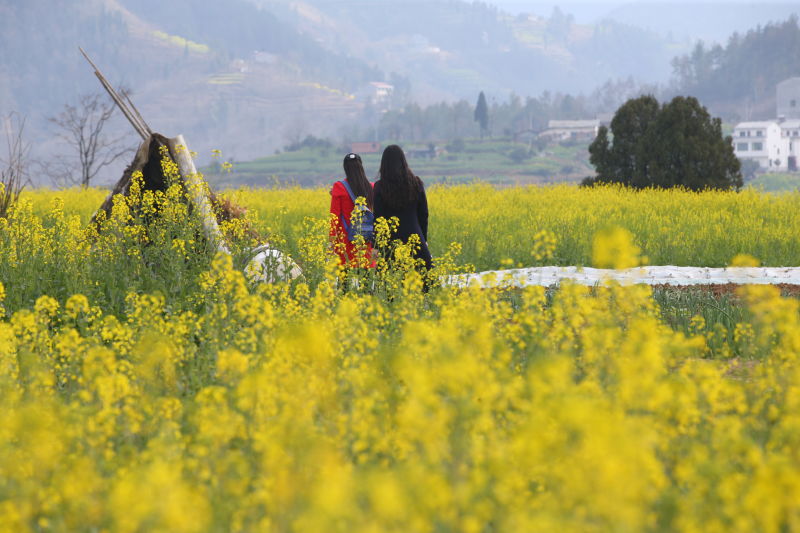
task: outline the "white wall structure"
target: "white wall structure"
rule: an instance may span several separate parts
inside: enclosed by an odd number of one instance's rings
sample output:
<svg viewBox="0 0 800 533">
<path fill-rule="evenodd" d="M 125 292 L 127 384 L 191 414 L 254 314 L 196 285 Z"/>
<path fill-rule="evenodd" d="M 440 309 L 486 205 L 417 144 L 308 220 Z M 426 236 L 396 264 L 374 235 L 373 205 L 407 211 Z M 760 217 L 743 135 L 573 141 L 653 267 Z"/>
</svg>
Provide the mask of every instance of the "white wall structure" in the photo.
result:
<svg viewBox="0 0 800 533">
<path fill-rule="evenodd" d="M 733 134 L 733 145 L 736 156 L 741 160 L 755 160 L 764 171 L 788 171 L 790 144 L 788 137 L 784 137 L 781 125 L 776 121 L 759 121 L 757 122 L 743 122 L 736 125 Z"/>
<path fill-rule="evenodd" d="M 485 288 L 496 287 L 557 286 L 566 281 L 577 284 L 592 286 L 610 282 L 633 284 L 689 286 L 740 284 L 777 284 L 800 285 L 800 267 L 737 267 L 719 268 L 701 267 L 647 266 L 622 270 L 600 269 L 570 266 L 564 267 L 556 267 L 550 266 L 474 273 L 453 276 L 443 279 L 444 285 L 463 287 L 475 286 Z"/>
<path fill-rule="evenodd" d="M 539 138 L 545 138 L 553 141 L 570 140 L 593 140 L 596 138 L 600 124 L 599 120 L 596 119 L 592 120 L 549 120 L 547 129 L 539 134 Z"/>
<path fill-rule="evenodd" d="M 777 116 L 789 119 L 800 119 L 800 77 L 793 77 L 778 83 L 776 89 Z"/>
<path fill-rule="evenodd" d="M 792 172 L 798 171 L 800 167 L 800 119 L 780 121 L 781 133 L 785 143 L 787 144 L 787 162 L 788 170 Z"/>
<path fill-rule="evenodd" d="M 373 91 L 372 97 L 373 101 L 376 105 L 389 105 L 394 89 L 393 85 L 381 82 L 371 82 L 369 84 Z"/>
</svg>

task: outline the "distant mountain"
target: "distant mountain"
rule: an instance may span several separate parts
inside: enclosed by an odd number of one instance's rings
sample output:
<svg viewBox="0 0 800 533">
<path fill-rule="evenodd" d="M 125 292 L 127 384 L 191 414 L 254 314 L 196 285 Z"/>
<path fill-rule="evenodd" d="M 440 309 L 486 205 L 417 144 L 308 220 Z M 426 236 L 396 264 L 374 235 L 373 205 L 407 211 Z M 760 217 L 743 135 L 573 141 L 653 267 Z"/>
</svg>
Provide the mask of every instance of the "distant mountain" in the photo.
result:
<svg viewBox="0 0 800 533">
<path fill-rule="evenodd" d="M 226 157 L 245 158 L 273 151 L 293 138 L 312 131 L 320 135 L 332 135 L 345 123 L 356 117 L 364 105 L 354 100 L 350 91 L 385 75 L 361 60 L 331 51 L 244 0 L 150 2 L 146 0 L 82 0 L 63 3 L 55 10 L 52 0 L 0 1 L 0 116 L 14 110 L 28 116 L 28 129 L 38 156 L 45 158 L 61 150 L 45 117 L 57 114 L 66 103 L 76 102 L 78 94 L 102 90 L 78 50 L 81 45 L 89 52 L 113 84 L 132 88 L 134 101 L 152 127 L 168 135 L 184 133 L 192 148 L 204 155 L 214 148 L 221 148 Z M 126 123 L 118 119 L 111 134 L 132 130 Z M 102 177 L 106 183 L 119 178 L 115 168 Z"/>
<path fill-rule="evenodd" d="M 344 50 L 386 71 L 402 74 L 411 80 L 415 98 L 424 102 L 434 102 L 441 99 L 472 98 L 481 90 L 502 99 L 513 93 L 531 95 L 545 91 L 588 92 L 609 79 L 633 77 L 647 83 L 667 81 L 670 73 L 669 64 L 671 57 L 687 48 L 689 43 L 677 44 L 663 36 L 614 21 L 606 21 L 596 25 L 579 25 L 569 14 L 556 9 L 547 17 L 523 14 L 513 16 L 487 3 L 456 0 L 409 1 L 405 0 L 303 0 L 249 0 L 271 10 L 309 35 L 315 35 L 329 50 Z"/>
<path fill-rule="evenodd" d="M 369 66 L 366 62 L 344 55 L 341 51 L 323 48 L 312 36 L 304 35 L 291 26 L 283 23 L 272 13 L 243 0 L 211 1 L 183 0 L 119 0 L 130 12 L 169 33 L 204 44 L 226 55 L 230 59 L 247 58 L 256 52 L 267 53 L 293 64 L 306 76 L 326 84 L 353 92 L 369 81 L 382 80 L 385 75 L 379 70 Z"/>
<path fill-rule="evenodd" d="M 553 9 L 548 15 L 511 14 L 486 2 L 455 0 L 0 0 L 0 115 L 15 110 L 27 115 L 38 154 L 44 157 L 60 149 L 46 120 L 83 92 L 101 90 L 77 49 L 80 44 L 89 51 L 112 82 L 132 88 L 134 101 L 153 128 L 168 135 L 183 133 L 202 159 L 214 148 L 222 149 L 226 157 L 244 159 L 271 153 L 310 134 L 340 138 L 355 124 L 376 126 L 382 113 L 368 103 L 369 82 L 384 81 L 395 85 L 390 104 L 396 109 L 410 102 L 424 104 L 465 99 L 471 103 L 484 90 L 490 101 L 504 101 L 513 93 L 523 96 L 551 93 L 588 94 L 611 79 L 629 79 L 647 83 L 666 82 L 671 75 L 670 59 L 688 53 L 694 43 L 641 27 L 637 7 L 621 9 L 613 18 L 590 24 L 576 21 L 566 10 Z M 118 119 L 114 132 L 131 131 L 128 125 Z M 117 170 L 110 170 L 103 179 L 113 182 Z M 714 12 L 696 11 L 710 21 Z"/>
<path fill-rule="evenodd" d="M 800 9 L 797 2 L 776 0 L 743 1 L 739 0 L 701 0 L 697 2 L 652 0 L 627 3 L 610 10 L 604 17 L 625 24 L 634 26 L 663 35 L 671 35 L 677 41 L 696 41 L 701 40 L 710 45 L 714 43 L 725 43 L 732 33 L 742 33 L 761 25 L 786 19 Z"/>
</svg>

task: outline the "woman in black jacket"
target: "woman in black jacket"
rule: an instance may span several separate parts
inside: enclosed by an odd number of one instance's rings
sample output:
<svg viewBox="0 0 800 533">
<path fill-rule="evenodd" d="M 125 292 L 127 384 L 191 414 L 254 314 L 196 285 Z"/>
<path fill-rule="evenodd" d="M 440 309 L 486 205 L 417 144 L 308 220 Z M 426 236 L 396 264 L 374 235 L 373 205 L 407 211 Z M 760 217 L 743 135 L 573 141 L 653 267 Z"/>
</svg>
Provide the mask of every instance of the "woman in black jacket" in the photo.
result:
<svg viewBox="0 0 800 533">
<path fill-rule="evenodd" d="M 409 167 L 404 153 L 398 145 L 389 145 L 383 152 L 378 180 L 374 185 L 374 216 L 387 218 L 398 217 L 399 226 L 391 238 L 407 242 L 412 233 L 419 236 L 420 245 L 415 257 L 423 260 L 427 269 L 432 268 L 432 259 L 427 245 L 428 227 L 428 210 L 426 194 L 422 180 L 413 173 Z"/>
</svg>

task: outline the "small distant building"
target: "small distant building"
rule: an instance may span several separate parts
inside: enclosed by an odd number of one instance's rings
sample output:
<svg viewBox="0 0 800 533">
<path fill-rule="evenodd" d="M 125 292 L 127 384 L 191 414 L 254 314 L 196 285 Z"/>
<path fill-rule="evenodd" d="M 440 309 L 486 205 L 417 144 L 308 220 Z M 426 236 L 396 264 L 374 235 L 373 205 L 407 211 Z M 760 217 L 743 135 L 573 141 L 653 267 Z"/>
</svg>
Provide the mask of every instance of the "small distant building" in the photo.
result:
<svg viewBox="0 0 800 533">
<path fill-rule="evenodd" d="M 733 133 L 734 152 L 740 160 L 751 160 L 757 162 L 762 170 L 775 172 L 796 171 L 798 167 L 798 155 L 800 155 L 800 120 L 786 120 L 780 119 L 775 121 L 766 121 L 744 122 L 737 124 Z"/>
<path fill-rule="evenodd" d="M 372 101 L 377 105 L 388 105 L 393 94 L 394 86 L 390 84 L 382 82 L 370 82 L 370 86 L 372 89 Z"/>
<path fill-rule="evenodd" d="M 776 89 L 776 98 L 777 116 L 787 119 L 800 119 L 800 77 L 793 77 L 778 83 Z"/>
<path fill-rule="evenodd" d="M 435 159 L 443 153 L 443 149 L 438 146 L 431 143 L 427 148 L 419 149 L 410 149 L 406 150 L 406 156 L 410 159 Z"/>
<path fill-rule="evenodd" d="M 378 110 L 384 112 L 388 111 L 391 106 L 394 90 L 394 86 L 390 84 L 382 82 L 370 82 L 362 86 L 356 91 L 354 95 L 357 100 L 374 107 Z"/>
<path fill-rule="evenodd" d="M 364 154 L 368 154 L 379 153 L 382 148 L 380 143 L 376 142 L 356 142 L 351 144 L 350 149 L 351 152 L 361 155 Z"/>
<path fill-rule="evenodd" d="M 594 119 L 592 120 L 549 120 L 547 129 L 540 133 L 538 137 L 552 141 L 577 140 L 593 140 L 596 138 L 600 124 L 600 120 Z"/>
</svg>

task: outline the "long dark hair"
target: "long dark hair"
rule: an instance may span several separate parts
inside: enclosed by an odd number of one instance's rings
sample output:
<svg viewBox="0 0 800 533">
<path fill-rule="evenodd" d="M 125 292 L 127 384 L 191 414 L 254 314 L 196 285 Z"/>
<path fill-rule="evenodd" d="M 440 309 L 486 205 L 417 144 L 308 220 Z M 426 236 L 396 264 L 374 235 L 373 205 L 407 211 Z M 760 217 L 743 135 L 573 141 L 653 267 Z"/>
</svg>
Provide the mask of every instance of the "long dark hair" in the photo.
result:
<svg viewBox="0 0 800 533">
<path fill-rule="evenodd" d="M 409 167 L 403 150 L 397 145 L 388 145 L 383 152 L 380 168 L 381 198 L 391 209 L 402 209 L 416 201 L 419 193 L 423 187 L 422 181 L 413 173 Z"/>
<path fill-rule="evenodd" d="M 343 166 L 347 182 L 356 197 L 362 196 L 366 198 L 367 206 L 372 210 L 373 204 L 373 188 L 366 176 L 362 163 L 361 157 L 357 154 L 353 153 L 349 153 L 344 157 Z"/>
</svg>

